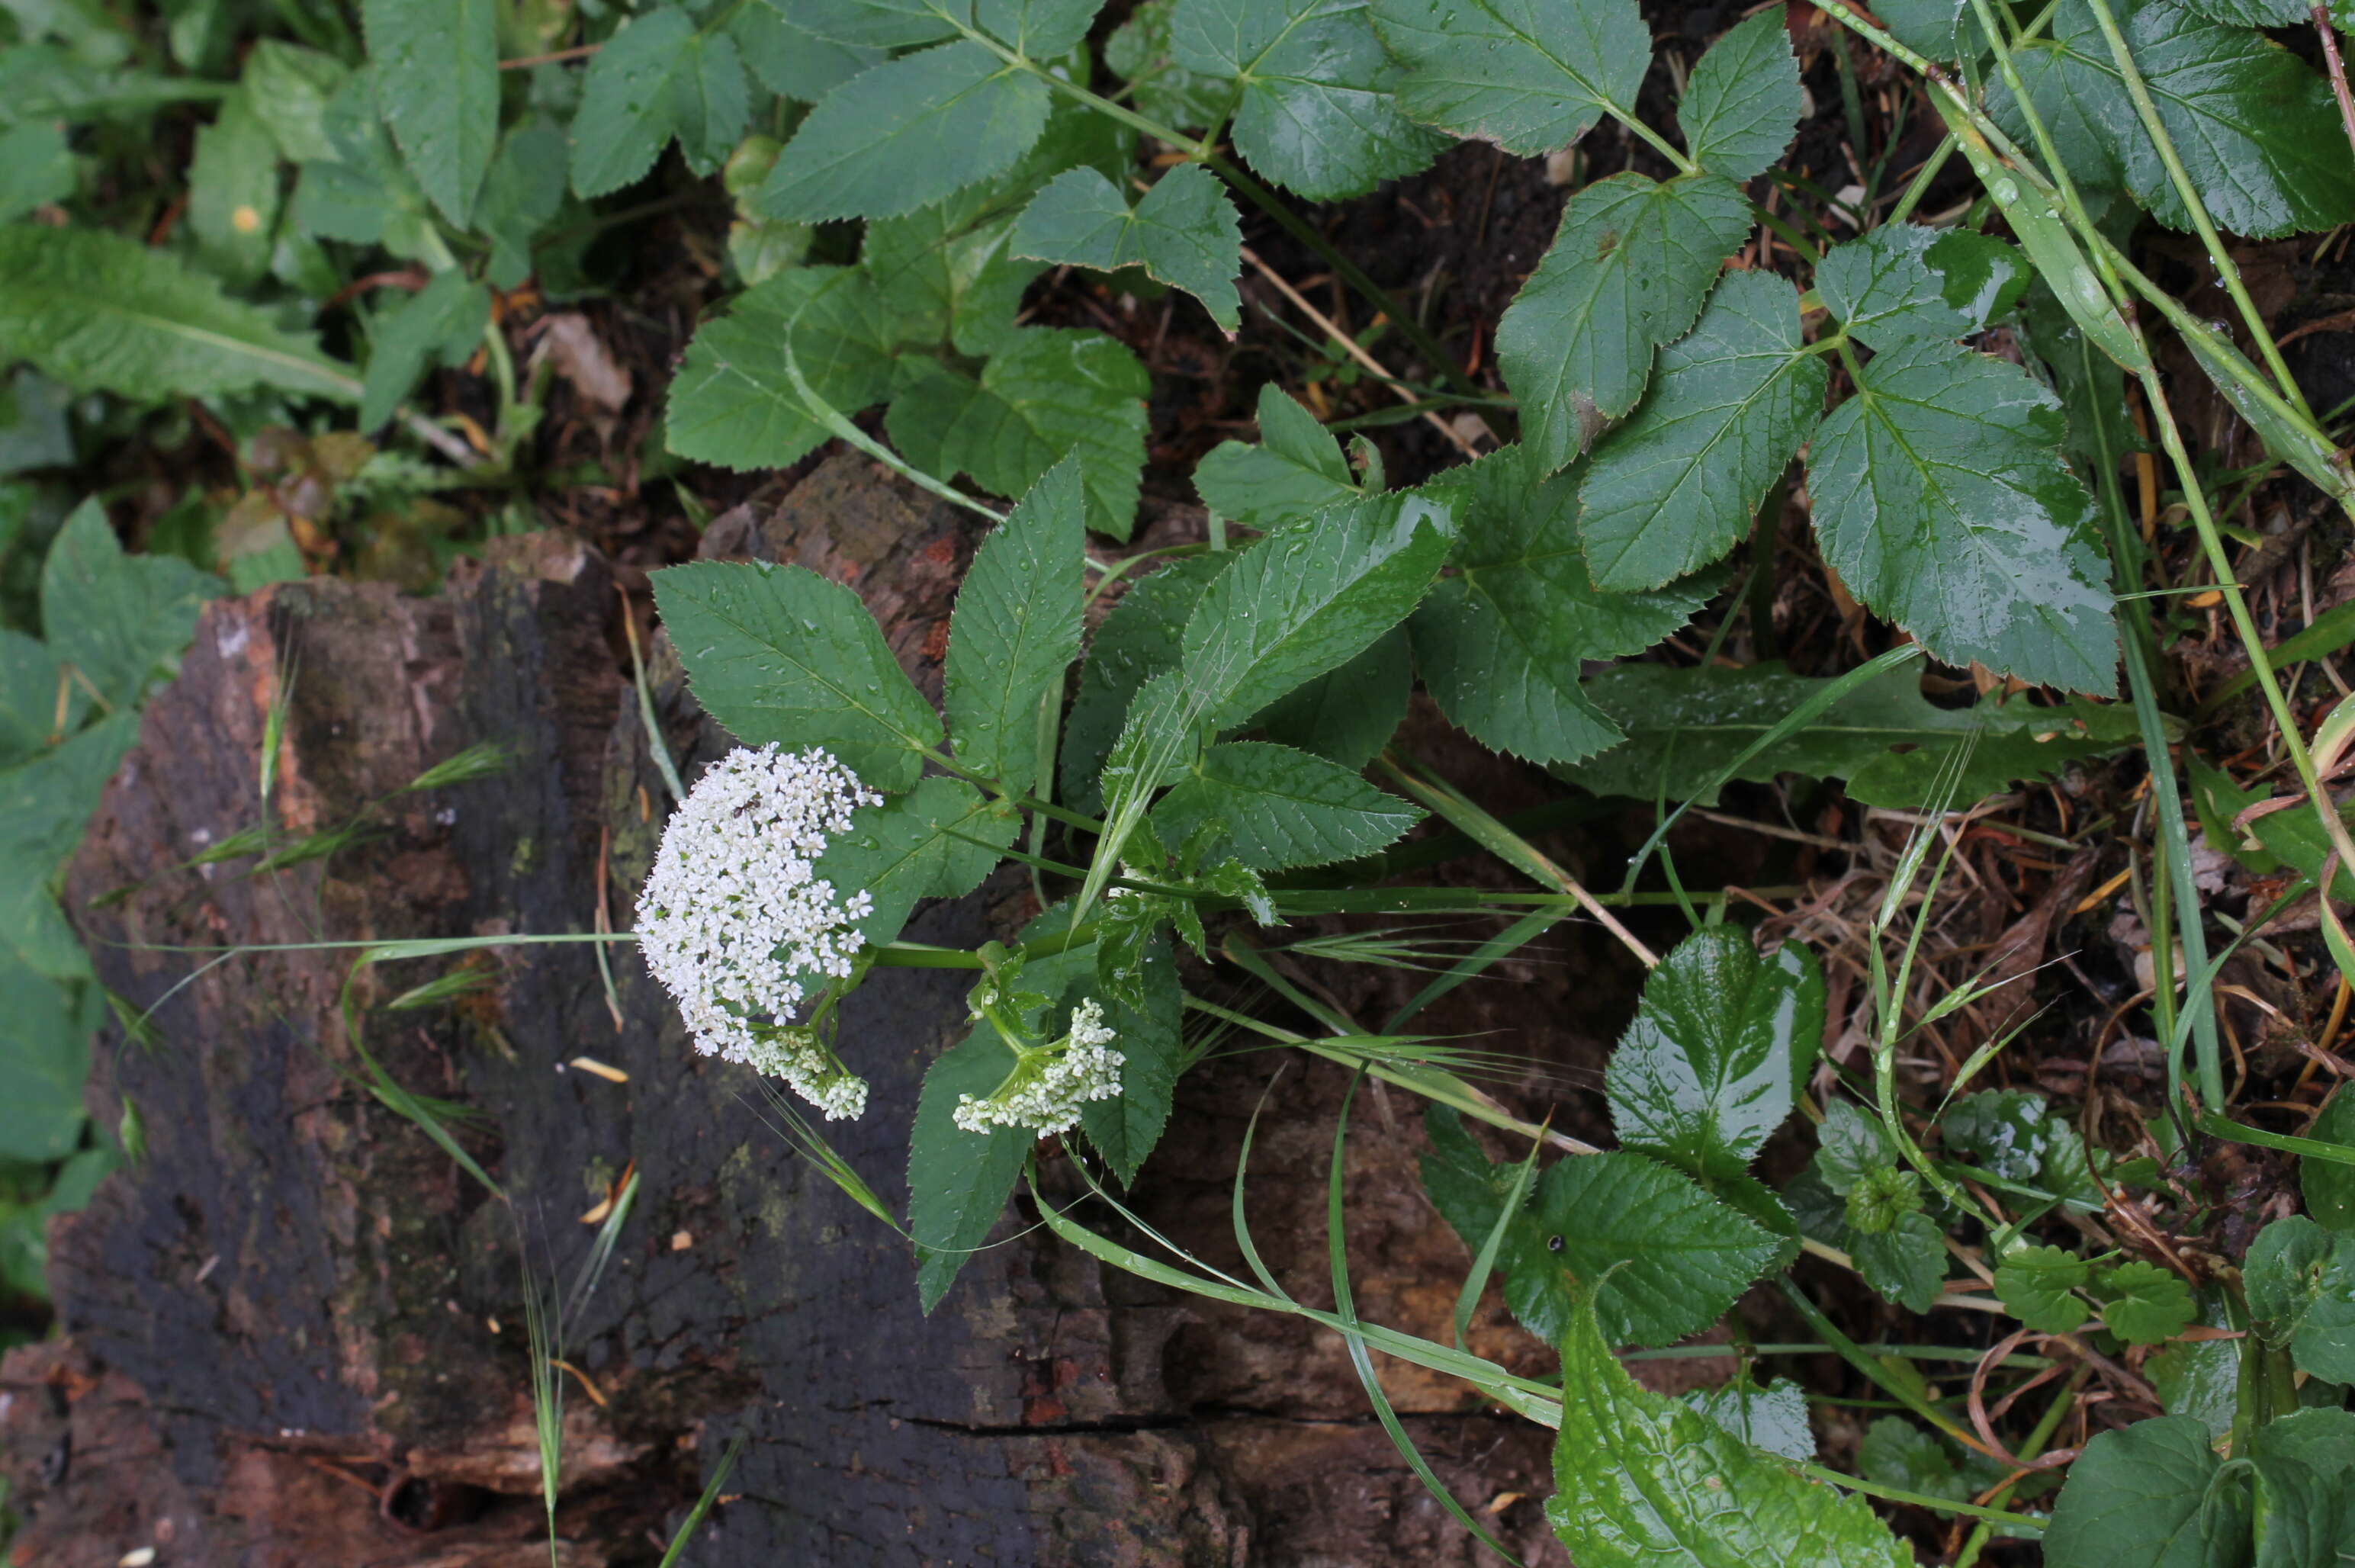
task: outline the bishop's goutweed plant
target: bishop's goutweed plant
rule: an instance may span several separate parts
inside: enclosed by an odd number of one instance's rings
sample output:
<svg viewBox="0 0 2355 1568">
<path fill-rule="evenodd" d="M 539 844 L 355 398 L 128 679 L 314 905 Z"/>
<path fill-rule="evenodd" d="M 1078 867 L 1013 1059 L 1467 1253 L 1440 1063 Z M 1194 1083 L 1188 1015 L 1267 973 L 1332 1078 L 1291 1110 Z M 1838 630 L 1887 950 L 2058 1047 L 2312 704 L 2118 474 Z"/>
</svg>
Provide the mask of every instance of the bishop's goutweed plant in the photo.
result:
<svg viewBox="0 0 2355 1568">
<path fill-rule="evenodd" d="M 1344 1334 L 1388 1426 L 1370 1348 L 1561 1429 L 1550 1520 L 1582 1568 L 1662 1563 L 1899 1564 L 1915 1559 L 1859 1493 L 1928 1508 L 1954 1521 L 1953 1561 L 2039 1535 L 2054 1567 L 2319 1563 L 2355 1553 L 2355 1156 L 2341 1111 L 2310 1138 L 2235 1121 L 2137 524 L 2121 464 L 2170 476 L 2275 730 L 2287 777 L 2277 796 L 2189 764 L 2201 819 L 2231 851 L 2316 891 L 2328 952 L 2354 976 L 2355 953 L 2328 896 L 2355 850 L 2328 789 L 2355 720 L 2316 727 L 2277 677 L 2227 553 L 2221 480 L 2196 458 L 2174 411 L 2194 376 L 2244 421 L 2271 460 L 2355 517 L 2355 477 L 2245 284 L 2230 237 L 2322 232 L 2355 221 L 2355 136 L 2329 13 L 2285 0 L 1823 0 L 1851 96 L 1855 56 L 1884 60 L 1944 133 L 1894 200 L 1784 198 L 1811 186 L 1782 164 L 1806 108 L 1790 17 L 1772 4 L 1657 72 L 1636 0 L 710 0 L 574 9 L 537 0 L 363 0 L 356 24 L 324 7 L 236 50 L 236 26 L 173 22 L 168 60 L 117 45 L 95 10 L 20 8 L 0 55 L 0 353 L 34 372 L 22 389 L 206 400 L 244 433 L 276 419 L 363 434 L 347 480 L 421 445 L 458 484 L 512 485 L 546 388 L 517 372 L 500 302 L 581 287 L 585 251 L 674 144 L 687 170 L 721 176 L 734 214 L 726 265 L 746 285 L 699 327 L 676 369 L 661 430 L 668 454 L 741 471 L 793 465 L 831 439 L 872 455 L 991 522 L 954 609 L 936 709 L 851 590 L 799 566 L 674 566 L 654 592 L 697 697 L 743 747 L 693 783 L 637 902 L 636 935 L 698 1047 L 787 1084 L 826 1119 L 871 1115 L 858 1042 L 839 1033 L 840 1002 L 897 966 L 969 970 L 971 1031 L 932 1065 L 910 1135 L 918 1289 L 936 1304 L 1053 1137 L 1105 1206 L 1146 1179 L 1205 1020 L 1316 1053 L 1430 1101 L 1423 1176 L 1476 1261 L 1529 1330 L 1559 1347 L 1560 1383 L 1518 1377 L 1457 1347 L 1361 1321 L 1335 1254 L 1336 1307 L 1134 1250 L 1034 1192 L 1045 1222 L 1107 1264 Z M 1957 810 L 2015 782 L 2139 746 L 2158 784 L 2136 888 L 2157 933 L 2143 1003 L 2169 1065 L 2169 1109 L 2147 1157 L 2093 1146 L 2039 1093 L 1971 1087 L 2009 1034 L 1964 1062 L 1942 1104 L 1900 1093 L 1898 1059 L 1914 1035 L 2020 977 L 1994 970 L 1926 1001 L 1917 981 L 1923 927 L 1955 866 Z M 1124 554 L 1138 512 L 1152 385 L 1133 349 L 1108 333 L 1030 321 L 1025 292 L 1054 268 L 1139 277 L 1242 326 L 1243 213 L 1316 253 L 1425 367 L 1400 389 L 1468 459 L 1413 486 L 1269 387 L 1253 441 L 1211 450 L 1193 472 L 1206 541 Z M 1380 1035 L 1292 987 L 1256 944 L 1307 918 L 1351 912 L 1506 915 L 1439 989 L 1476 975 L 1564 917 L 1591 918 L 1650 968 L 1605 1083 L 1617 1148 L 1591 1149 L 1515 1118 L 1472 1083 L 1476 1059 L 1403 1030 Z M 1806 939 L 1760 946 L 1718 893 L 1673 882 L 1697 928 L 1664 954 L 1619 923 L 1670 825 L 1722 788 L 1798 773 L 1918 822 L 1859 940 L 1871 969 L 1869 1040 L 1842 1065 L 1821 1060 L 1827 993 Z M 1576 186 L 1550 246 L 1487 336 L 1507 397 L 1484 387 L 1302 207 L 1421 171 L 1458 140 L 1545 158 L 1614 124 L 1636 153 L 1625 170 Z M 1838 677 L 1629 659 L 1679 636 L 1799 495 L 1822 562 L 1861 610 L 1906 635 Z M 1446 781 L 1391 749 L 1418 688 L 1484 747 L 1663 808 L 1659 828 L 1614 895 L 1577 882 Z M 1806 1401 L 1788 1381 L 1669 1399 L 1638 1386 L 1616 1350 L 1664 1346 L 1715 1325 L 1740 1296 L 1773 1279 L 1830 1350 L 1877 1388 L 1859 1476 L 1817 1465 Z M 2115 1220 L 2198 1139 L 2267 1144 L 2306 1157 L 2310 1215 L 2276 1218 L 2236 1270 L 2195 1268 Z M 144 244 L 93 215 L 74 141 L 119 136 L 169 102 L 212 104 L 171 244 Z M 1786 1271 L 1804 1253 L 1911 1313 L 1975 1311 L 2000 1320 L 1965 1398 L 1933 1387 L 1905 1348 L 1859 1346 Z M 1025 869 L 1044 907 L 1018 938 L 951 952 L 901 940 L 919 902 L 976 890 L 1006 861 Z M 1430 814 L 1531 880 L 1537 891 L 1400 886 L 1380 855 Z M 1180 954 L 1243 965 L 1321 1031 L 1305 1036 L 1189 993 Z M 2065 1446 L 2087 1376 L 2157 1384 L 2167 1414 Z M 2137 261 L 2131 231 L 2147 218 L 2213 276 L 2199 315 Z M 490 382 L 488 419 L 434 419 L 416 401 L 434 367 L 476 366 Z M 1815 1124 L 1806 1171 L 1777 1190 L 1755 1173 L 1768 1139 L 1797 1116 Z M 242 587 L 284 573 L 283 529 L 219 563 Z M 1920 658 L 1978 672 L 1975 704 L 1923 693 Z M 323 303 L 358 302 L 347 357 L 311 330 Z M 1977 180 L 1964 200 L 1923 217 L 1955 155 Z M 405 268 L 395 304 L 349 280 Z M 2328 70 L 2263 30 L 2305 29 Z M 1379 943 L 1327 944 L 1325 957 L 1379 959 Z"/>
</svg>

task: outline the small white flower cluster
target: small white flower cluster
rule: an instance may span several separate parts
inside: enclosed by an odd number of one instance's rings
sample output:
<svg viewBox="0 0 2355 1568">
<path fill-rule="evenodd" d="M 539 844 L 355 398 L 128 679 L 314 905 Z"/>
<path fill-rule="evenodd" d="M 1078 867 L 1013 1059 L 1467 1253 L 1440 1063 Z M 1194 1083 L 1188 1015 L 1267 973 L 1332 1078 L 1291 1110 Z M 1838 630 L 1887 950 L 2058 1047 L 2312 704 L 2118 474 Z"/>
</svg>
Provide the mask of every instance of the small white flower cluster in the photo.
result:
<svg viewBox="0 0 2355 1568">
<path fill-rule="evenodd" d="M 1063 1041 L 1024 1055 L 1007 1082 L 986 1100 L 964 1093 L 952 1115 L 955 1125 L 970 1133 L 985 1133 L 994 1126 L 1026 1126 L 1041 1135 L 1065 1132 L 1079 1123 L 1082 1104 L 1117 1097 L 1122 1093 L 1121 1072 L 1125 1056 L 1108 1048 L 1116 1032 L 1103 1025 L 1102 1006 L 1087 997 L 1071 1013 L 1070 1032 Z"/>
<path fill-rule="evenodd" d="M 845 900 L 812 869 L 831 837 L 848 829 L 855 807 L 882 804 L 848 769 L 822 749 L 787 754 L 773 745 L 738 750 L 706 772 L 669 820 L 652 871 L 639 900 L 636 927 L 641 951 L 654 975 L 676 998 L 698 1050 L 777 1074 L 833 1118 L 856 1115 L 865 1106 L 866 1084 L 841 1066 L 810 1031 L 783 1029 L 805 998 L 797 973 L 847 976 L 862 943 L 855 923 L 872 910 L 871 895 L 862 891 Z"/>
</svg>

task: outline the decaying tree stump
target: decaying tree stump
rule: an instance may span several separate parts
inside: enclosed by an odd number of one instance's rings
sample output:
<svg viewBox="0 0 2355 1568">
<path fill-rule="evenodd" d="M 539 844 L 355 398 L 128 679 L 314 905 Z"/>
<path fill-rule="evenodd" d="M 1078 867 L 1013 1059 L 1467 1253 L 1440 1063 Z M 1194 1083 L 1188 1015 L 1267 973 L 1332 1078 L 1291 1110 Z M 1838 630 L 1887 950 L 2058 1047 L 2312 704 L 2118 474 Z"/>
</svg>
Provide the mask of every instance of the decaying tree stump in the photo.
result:
<svg viewBox="0 0 2355 1568">
<path fill-rule="evenodd" d="M 106 1125 L 134 1105 L 149 1152 L 52 1232 L 59 1339 L 11 1353 L 0 1373 L 0 1443 L 25 1564 L 99 1568 L 151 1545 L 159 1564 L 514 1566 L 546 1562 L 522 1305 L 527 1277 L 569 1285 L 596 1229 L 581 1221 L 634 1165 L 640 1193 L 611 1270 L 565 1333 L 565 1472 L 556 1526 L 568 1568 L 650 1562 L 731 1438 L 748 1446 L 687 1561 L 719 1565 L 1458 1563 L 1474 1550 L 1396 1457 L 1331 1337 L 1140 1285 L 1008 1220 L 933 1317 L 919 1314 L 907 1248 L 786 1149 L 745 1071 L 700 1058 L 630 948 L 613 951 L 613 1007 L 589 946 L 527 946 L 354 969 L 350 951 L 272 952 L 218 964 L 174 947 L 595 930 L 601 905 L 623 926 L 667 808 L 621 650 L 613 574 L 591 549 L 549 535 L 505 541 L 432 599 L 325 580 L 211 605 L 180 677 L 146 712 L 140 745 L 109 791 L 69 886 L 107 985 L 153 1019 L 143 1038 L 102 1040 L 89 1098 Z M 953 588 L 975 542 L 971 520 L 849 455 L 714 523 L 705 550 L 806 563 L 860 590 L 922 686 L 936 695 Z M 1441 1339 L 1465 1257 L 1413 1186 L 1414 1107 L 1366 1102 L 1349 1172 L 1361 1310 Z M 826 1131 L 889 1202 L 904 1205 L 905 1133 L 925 1066 L 964 1028 L 964 976 L 900 970 L 862 987 L 845 1008 L 846 1051 L 875 1085 L 869 1116 Z M 1558 1563 L 1540 1515 L 1548 1435 L 1480 1407 L 1455 1386 L 1385 1362 L 1396 1401 L 1442 1473 L 1519 1550 Z M 1294 1072 L 1277 1083 L 1253 1163 L 1259 1242 L 1305 1300 L 1327 1299 L 1321 1207 L 1337 1078 Z M 1152 1217 L 1223 1262 L 1232 1157 L 1270 1070 L 1256 1057 L 1188 1079 L 1170 1134 L 1139 1187 Z M 187 859 L 264 816 L 258 773 L 267 714 L 289 704 L 271 805 L 280 843 L 365 816 L 378 831 L 328 858 L 264 876 Z M 369 1090 L 362 1046 L 407 1090 L 473 1108 L 456 1136 L 514 1199 L 502 1203 Z M 1021 919 L 1028 888 L 1011 880 L 920 914 L 912 936 L 966 944 Z M 657 642 L 655 683 L 667 739 L 687 773 L 725 749 Z M 424 767 L 485 739 L 517 755 L 502 775 L 422 794 L 401 790 Z M 387 1012 L 390 997 L 470 962 L 490 983 L 451 1006 Z M 584 1056 L 628 1073 L 622 1083 L 568 1064 Z"/>
</svg>

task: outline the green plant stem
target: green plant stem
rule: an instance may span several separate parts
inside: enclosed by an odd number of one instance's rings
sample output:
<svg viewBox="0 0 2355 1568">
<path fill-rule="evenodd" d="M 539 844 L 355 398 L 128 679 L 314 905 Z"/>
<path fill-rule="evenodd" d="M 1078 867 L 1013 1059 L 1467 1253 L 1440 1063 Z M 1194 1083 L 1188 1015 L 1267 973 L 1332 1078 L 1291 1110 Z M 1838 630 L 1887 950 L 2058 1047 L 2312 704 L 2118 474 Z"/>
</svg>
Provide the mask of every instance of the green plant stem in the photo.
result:
<svg viewBox="0 0 2355 1568">
<path fill-rule="evenodd" d="M 1926 195 L 1929 188 L 1958 147 L 1958 139 L 1950 133 L 1919 168 L 1885 221 L 1898 225 L 1907 221 Z"/>
<path fill-rule="evenodd" d="M 1985 1446 L 1977 1436 L 1916 1393 L 1896 1382 L 1864 1349 L 1842 1332 L 1788 1275 L 1784 1275 L 1779 1282 L 1785 1295 L 1813 1329 L 1860 1374 L 1916 1415 L 1953 1439 L 1977 1452 L 1985 1452 Z"/>
<path fill-rule="evenodd" d="M 1104 828 L 1102 821 L 1039 799 L 958 763 L 947 754 L 927 747 L 921 752 L 925 760 L 963 779 L 978 784 L 1009 804 L 1100 836 Z"/>
<path fill-rule="evenodd" d="M 2244 325 L 2286 400 L 2310 422 L 2312 412 L 2285 364 L 2270 331 L 2245 288 L 2240 273 L 2187 171 L 2120 29 L 2109 0 L 2087 0 L 2146 133 L 2149 136 L 2216 272 L 2241 313 Z M 2046 157 L 2060 166 L 2048 149 Z M 2014 88 L 2021 103 L 2028 100 Z"/>
</svg>

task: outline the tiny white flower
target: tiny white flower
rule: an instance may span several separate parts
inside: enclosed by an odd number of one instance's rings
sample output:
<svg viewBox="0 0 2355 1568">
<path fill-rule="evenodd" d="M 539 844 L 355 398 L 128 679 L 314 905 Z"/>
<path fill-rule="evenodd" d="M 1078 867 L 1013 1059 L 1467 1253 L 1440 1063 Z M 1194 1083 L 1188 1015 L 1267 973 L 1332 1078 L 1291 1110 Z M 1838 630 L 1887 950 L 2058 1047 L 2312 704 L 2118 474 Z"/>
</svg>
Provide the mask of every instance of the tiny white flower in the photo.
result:
<svg viewBox="0 0 2355 1568">
<path fill-rule="evenodd" d="M 1017 1066 L 986 1099 L 964 1093 L 952 1115 L 955 1125 L 970 1133 L 985 1133 L 994 1126 L 1025 1126 L 1041 1135 L 1065 1132 L 1079 1123 L 1083 1104 L 1114 1098 L 1122 1093 L 1121 1071 L 1125 1060 L 1122 1052 L 1107 1049 L 1116 1032 L 1103 1024 L 1102 1006 L 1092 998 L 1085 998 L 1071 1012 L 1069 1034 L 1053 1044 L 1018 1053 Z"/>
<path fill-rule="evenodd" d="M 872 911 L 871 894 L 861 891 L 845 898 L 812 869 L 832 837 L 848 829 L 856 807 L 882 804 L 848 769 L 822 749 L 787 754 L 773 745 L 738 750 L 706 772 L 670 818 L 638 906 L 637 935 L 649 968 L 676 999 L 698 1050 L 780 1076 L 832 1118 L 858 1115 L 864 1107 L 868 1085 L 845 1069 L 811 1029 L 787 1027 L 806 997 L 796 974 L 848 976 L 862 943 L 856 923 Z"/>
</svg>

